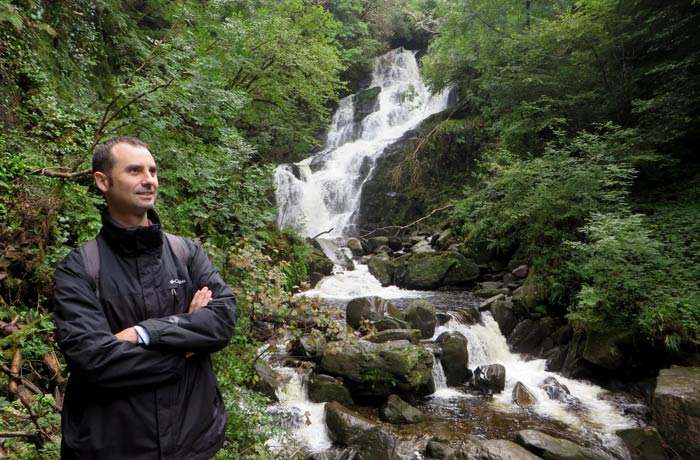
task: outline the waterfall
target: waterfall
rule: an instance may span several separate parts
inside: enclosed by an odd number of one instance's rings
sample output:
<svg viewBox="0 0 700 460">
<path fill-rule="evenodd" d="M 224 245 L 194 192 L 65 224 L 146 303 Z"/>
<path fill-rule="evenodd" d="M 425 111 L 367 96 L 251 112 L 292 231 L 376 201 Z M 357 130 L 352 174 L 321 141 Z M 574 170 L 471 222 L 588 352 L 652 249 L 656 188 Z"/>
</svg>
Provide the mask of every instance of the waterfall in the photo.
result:
<svg viewBox="0 0 700 460">
<path fill-rule="evenodd" d="M 435 95 L 431 94 L 421 79 L 414 52 L 399 48 L 379 57 L 375 62 L 369 89 L 341 100 L 327 135 L 325 148 L 317 154 L 299 163 L 279 166 L 275 173 L 275 181 L 278 223 L 280 227 L 295 227 L 304 235 L 311 236 L 333 229 L 328 237 L 340 237 L 352 234 L 354 216 L 359 204 L 361 187 L 370 175 L 376 159 L 385 148 L 430 115 L 445 109 L 448 103 L 448 90 Z"/>
</svg>

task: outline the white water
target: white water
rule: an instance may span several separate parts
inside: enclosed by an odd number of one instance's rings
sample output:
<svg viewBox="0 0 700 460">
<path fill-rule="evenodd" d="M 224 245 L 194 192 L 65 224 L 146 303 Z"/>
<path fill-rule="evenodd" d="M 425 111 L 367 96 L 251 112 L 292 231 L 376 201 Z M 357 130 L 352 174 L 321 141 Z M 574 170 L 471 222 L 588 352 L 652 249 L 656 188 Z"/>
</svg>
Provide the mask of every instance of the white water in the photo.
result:
<svg viewBox="0 0 700 460">
<path fill-rule="evenodd" d="M 275 391 L 288 421 L 287 425 L 292 431 L 297 439 L 301 440 L 311 452 L 322 452 L 327 450 L 332 446 L 332 442 L 328 434 L 324 419 L 325 413 L 325 404 L 311 402 L 308 397 L 303 375 L 294 368 L 279 367 L 274 370 L 284 377 L 287 382 Z M 268 443 L 274 446 L 276 441 L 272 440 Z"/>
<path fill-rule="evenodd" d="M 483 312 L 482 317 L 483 324 L 465 325 L 453 320 L 436 329 L 434 338 L 446 331 L 458 331 L 468 339 L 469 368 L 474 369 L 480 365 L 501 364 L 506 368 L 506 383 L 504 391 L 494 396 L 494 404 L 500 411 L 511 412 L 523 410 L 512 402 L 512 391 L 518 381 L 522 382 L 537 399 L 537 403 L 529 409 L 541 415 L 566 423 L 572 430 L 590 432 L 600 439 L 602 444 L 615 451 L 624 458 L 626 450 L 621 447 L 620 439 L 614 435 L 615 431 L 635 426 L 635 422 L 624 416 L 608 402 L 599 398 L 606 391 L 591 383 L 566 378 L 559 374 L 545 371 L 545 360 L 540 359 L 527 361 L 522 360 L 519 355 L 511 353 L 504 337 L 501 333 L 498 325 L 489 312 Z M 559 401 L 550 399 L 539 386 L 548 377 L 553 377 L 570 390 L 571 395 L 581 401 L 581 408 L 573 409 Z"/>
<path fill-rule="evenodd" d="M 426 291 L 416 291 L 406 290 L 393 286 L 383 287 L 379 281 L 373 276 L 369 272 L 367 265 L 360 264 L 356 264 L 354 270 L 350 271 L 337 270 L 335 275 L 326 277 L 319 282 L 314 289 L 301 293 L 308 298 L 312 298 L 317 297 L 330 300 L 350 300 L 358 297 L 371 296 L 377 296 L 385 299 L 408 298 L 419 298 L 427 295 Z"/>
<path fill-rule="evenodd" d="M 366 116 L 358 126 L 354 120 L 355 107 L 353 95 L 343 99 L 333 118 L 324 150 L 294 166 L 282 165 L 275 171 L 275 181 L 278 221 L 279 227 L 294 227 L 307 237 L 333 229 L 327 237 L 335 238 L 350 234 L 353 230 L 353 220 L 359 205 L 361 186 L 370 175 L 375 160 L 385 148 L 430 115 L 446 109 L 449 90 L 432 96 L 420 78 L 419 70 L 414 53 L 401 48 L 387 53 L 376 60 L 370 86 L 382 88 L 378 98 L 379 106 L 378 110 Z"/>
</svg>

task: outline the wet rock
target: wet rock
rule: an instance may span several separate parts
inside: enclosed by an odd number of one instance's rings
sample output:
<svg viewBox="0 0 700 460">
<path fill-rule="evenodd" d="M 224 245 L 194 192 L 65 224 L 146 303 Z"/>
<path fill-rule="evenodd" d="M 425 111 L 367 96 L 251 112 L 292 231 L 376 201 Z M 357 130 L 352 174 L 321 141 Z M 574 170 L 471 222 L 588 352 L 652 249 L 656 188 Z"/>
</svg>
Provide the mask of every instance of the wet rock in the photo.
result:
<svg viewBox="0 0 700 460">
<path fill-rule="evenodd" d="M 471 308 L 465 308 L 455 313 L 455 315 L 463 325 L 472 325 L 481 323 L 481 316 L 479 312 L 475 309 Z"/>
<path fill-rule="evenodd" d="M 542 460 L 541 458 L 533 454 L 522 447 L 512 442 L 504 440 L 473 440 L 466 443 L 454 452 L 447 456 L 444 460 Z"/>
<path fill-rule="evenodd" d="M 402 340 L 377 344 L 364 340 L 350 338 L 341 342 L 331 342 L 327 344 L 319 367 L 321 372 L 342 377 L 353 396 L 368 397 L 386 397 L 392 393 L 415 394 L 431 378 L 433 359 L 432 354 L 422 345 L 414 345 Z"/>
<path fill-rule="evenodd" d="M 448 386 L 457 386 L 466 383 L 469 376 L 468 371 L 468 342 L 466 337 L 459 332 L 453 331 L 441 333 L 436 341 L 441 347 L 440 361 L 446 377 L 446 382 Z"/>
<path fill-rule="evenodd" d="M 551 335 L 556 345 L 564 345 L 568 343 L 571 339 L 573 335 L 573 329 L 571 325 L 567 323 L 567 324 L 561 326 Z"/>
<path fill-rule="evenodd" d="M 355 238 L 351 238 L 346 242 L 347 246 L 355 257 L 360 257 L 364 255 L 365 253 L 362 243 L 359 239 Z"/>
<path fill-rule="evenodd" d="M 488 394 L 499 393 L 503 391 L 505 387 L 506 373 L 505 367 L 500 364 L 492 364 L 490 365 L 480 366 L 475 369 L 473 376 L 474 387 L 481 392 Z"/>
<path fill-rule="evenodd" d="M 522 382 L 518 381 L 513 389 L 512 395 L 512 399 L 515 404 L 523 408 L 527 408 L 537 403 L 537 399 L 530 391 Z"/>
<path fill-rule="evenodd" d="M 490 310 L 494 319 L 498 324 L 502 334 L 507 337 L 511 333 L 518 323 L 518 319 L 513 309 L 514 307 L 512 299 L 513 298 L 507 297 L 503 300 L 499 300 L 493 303 Z"/>
<path fill-rule="evenodd" d="M 653 420 L 661 435 L 672 448 L 684 459 L 700 459 L 700 367 L 685 367 L 675 366 L 669 369 L 662 369 L 659 373 L 652 403 Z"/>
<path fill-rule="evenodd" d="M 437 251 L 432 248 L 429 241 L 425 240 L 421 240 L 410 247 L 410 252 L 414 254 L 425 253 L 432 253 Z"/>
<path fill-rule="evenodd" d="M 514 302 L 528 311 L 533 309 L 545 300 L 543 295 L 537 284 L 537 280 L 534 272 L 530 272 L 523 285 L 516 289 L 513 293 Z"/>
<path fill-rule="evenodd" d="M 545 370 L 552 372 L 559 372 L 562 370 L 568 351 L 568 346 L 556 346 L 544 354 L 545 364 Z"/>
<path fill-rule="evenodd" d="M 346 306 L 346 321 L 348 325 L 354 329 L 359 329 L 361 321 L 365 320 L 374 321 L 379 321 L 387 315 L 393 316 L 401 314 L 397 307 L 391 303 L 379 297 L 373 296 L 368 297 L 362 297 L 351 300 Z"/>
<path fill-rule="evenodd" d="M 445 443 L 438 440 L 431 440 L 427 443 L 426 450 L 426 454 L 430 457 L 436 459 L 441 460 L 445 458 L 449 455 L 456 451 L 456 450 Z"/>
<path fill-rule="evenodd" d="M 365 244 L 365 248 L 368 253 L 375 253 L 378 248 L 382 246 L 386 246 L 389 247 L 389 237 L 383 236 L 368 238 Z"/>
<path fill-rule="evenodd" d="M 534 353 L 538 350 L 541 343 L 545 336 L 544 332 L 539 321 L 529 319 L 525 319 L 516 325 L 516 326 L 508 337 L 508 342 L 512 350 L 512 351 L 520 353 Z"/>
<path fill-rule="evenodd" d="M 279 401 L 276 393 L 276 389 L 281 387 L 288 380 L 279 375 L 271 366 L 263 363 L 259 363 L 254 367 L 259 378 L 258 382 L 255 385 L 255 390 L 269 397 L 273 401 Z"/>
<path fill-rule="evenodd" d="M 455 236 L 450 228 L 448 228 L 440 233 L 435 239 L 434 246 L 441 250 L 445 250 L 452 244 L 456 242 Z"/>
<path fill-rule="evenodd" d="M 397 269 L 396 265 L 391 257 L 385 254 L 378 254 L 370 257 L 367 261 L 368 271 L 384 286 L 391 285 L 394 281 L 394 275 Z"/>
<path fill-rule="evenodd" d="M 436 315 L 437 322 L 439 326 L 442 326 L 446 324 L 450 321 L 451 317 L 447 314 L 442 312 L 437 312 Z"/>
<path fill-rule="evenodd" d="M 334 241 L 322 238 L 316 238 L 312 240 L 314 246 L 321 250 L 327 257 L 331 261 L 335 264 L 340 266 L 349 271 L 354 269 L 354 264 L 350 258 L 338 247 Z"/>
<path fill-rule="evenodd" d="M 308 259 L 308 268 L 309 278 L 312 283 L 310 284 L 314 285 L 324 277 L 332 274 L 334 264 L 321 250 L 315 247 L 312 247 Z"/>
<path fill-rule="evenodd" d="M 617 431 L 616 434 L 622 439 L 630 454 L 630 460 L 670 460 L 664 449 L 662 441 L 656 429 L 652 427 L 638 427 Z"/>
<path fill-rule="evenodd" d="M 381 331 L 393 329 L 409 329 L 408 323 L 392 316 L 385 316 L 385 317 L 373 323 L 377 331 Z"/>
<path fill-rule="evenodd" d="M 521 430 L 516 435 L 516 442 L 531 452 L 545 460 L 607 460 L 607 457 L 567 440 L 554 437 L 536 430 Z"/>
<path fill-rule="evenodd" d="M 539 387 L 544 390 L 547 395 L 550 399 L 557 400 L 573 408 L 579 408 L 583 407 L 580 400 L 571 394 L 570 391 L 566 385 L 561 384 L 555 377 L 547 377 Z"/>
<path fill-rule="evenodd" d="M 313 402 L 318 403 L 335 401 L 349 408 L 354 408 L 355 404 L 347 388 L 343 385 L 342 380 L 327 375 L 317 374 L 313 374 L 309 379 L 307 387 L 309 399 Z"/>
<path fill-rule="evenodd" d="M 506 295 L 510 294 L 510 290 L 507 288 L 497 288 L 489 289 L 483 288 L 472 291 L 474 295 L 483 298 L 489 298 L 501 295 L 505 296 Z"/>
<path fill-rule="evenodd" d="M 373 423 L 361 415 L 335 402 L 326 403 L 325 420 L 330 438 L 339 444 L 350 447 L 355 451 L 355 455 L 350 458 L 372 460 L 400 460 L 395 453 L 397 441 L 391 434 L 382 431 L 379 426 Z"/>
<path fill-rule="evenodd" d="M 293 351 L 295 354 L 309 358 L 320 358 L 323 348 L 325 347 L 326 341 L 325 337 L 307 334 L 300 337 L 293 345 Z"/>
<path fill-rule="evenodd" d="M 412 424 L 422 422 L 425 418 L 424 414 L 420 411 L 406 402 L 396 395 L 390 395 L 380 409 L 379 413 L 382 420 L 395 424 Z"/>
<path fill-rule="evenodd" d="M 406 261 L 405 270 L 396 270 L 395 281 L 398 286 L 409 289 L 433 290 L 443 286 L 465 286 L 478 278 L 480 271 L 474 262 L 465 258 L 460 254 L 452 252 L 425 252 L 411 255 Z"/>
<path fill-rule="evenodd" d="M 422 300 L 415 300 L 409 304 L 404 313 L 406 322 L 413 328 L 421 330 L 421 338 L 428 339 L 434 335 L 437 321 L 435 311 L 435 306 L 429 302 Z"/>
<path fill-rule="evenodd" d="M 414 344 L 419 344 L 421 337 L 421 332 L 417 329 L 385 329 L 387 330 L 382 330 L 364 337 L 365 339 L 374 343 L 381 343 L 398 340 L 405 340 Z"/>
<path fill-rule="evenodd" d="M 615 370 L 621 368 L 625 363 L 627 353 L 623 350 L 630 348 L 633 337 L 633 332 L 629 330 L 618 330 L 605 333 L 600 333 L 593 331 L 589 331 L 587 335 L 586 342 L 582 357 L 588 362 L 608 370 Z"/>
</svg>

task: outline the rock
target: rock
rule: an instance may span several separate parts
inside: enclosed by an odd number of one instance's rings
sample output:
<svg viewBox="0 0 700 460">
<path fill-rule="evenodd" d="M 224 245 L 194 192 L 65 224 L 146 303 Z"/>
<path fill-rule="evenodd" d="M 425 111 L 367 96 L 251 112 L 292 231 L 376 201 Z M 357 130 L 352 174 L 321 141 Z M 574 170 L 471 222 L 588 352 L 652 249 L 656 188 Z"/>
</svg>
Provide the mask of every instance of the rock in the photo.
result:
<svg viewBox="0 0 700 460">
<path fill-rule="evenodd" d="M 513 402 L 519 406 L 523 408 L 527 408 L 537 403 L 537 399 L 530 391 L 522 382 L 518 381 L 513 389 L 512 396 Z"/>
<path fill-rule="evenodd" d="M 394 274 L 397 268 L 391 257 L 385 254 L 379 254 L 369 257 L 367 262 L 368 270 L 384 287 L 394 283 Z"/>
<path fill-rule="evenodd" d="M 368 397 L 385 397 L 396 392 L 409 395 L 417 392 L 431 379 L 433 356 L 424 346 L 411 344 L 407 341 L 395 341 L 378 344 L 353 338 L 349 338 L 341 342 L 331 342 L 327 344 L 319 367 L 321 372 L 342 377 L 353 396 Z"/>
<path fill-rule="evenodd" d="M 510 273 L 518 278 L 526 278 L 528 274 L 529 268 L 528 266 L 523 264 L 524 265 L 520 265 L 512 270 Z"/>
<path fill-rule="evenodd" d="M 270 366 L 263 363 L 259 363 L 254 367 L 259 378 L 258 382 L 255 385 L 255 390 L 269 397 L 273 401 L 278 401 L 278 397 L 276 393 L 276 389 L 281 387 L 287 381 Z"/>
<path fill-rule="evenodd" d="M 560 345 L 553 348 L 545 353 L 543 357 L 544 357 L 546 361 L 545 366 L 545 370 L 552 372 L 560 372 L 563 368 L 564 363 L 568 352 L 568 347 L 564 345 Z"/>
<path fill-rule="evenodd" d="M 608 370 L 615 370 L 621 368 L 625 363 L 627 354 L 624 350 L 630 348 L 633 337 L 633 331 L 629 330 L 617 330 L 606 333 L 601 333 L 594 331 L 588 331 L 582 357 L 587 361 Z"/>
<path fill-rule="evenodd" d="M 581 403 L 579 399 L 572 395 L 567 387 L 559 382 L 555 377 L 548 377 L 538 386 L 544 390 L 547 395 L 550 399 L 557 400 L 566 404 L 571 407 L 581 407 Z"/>
<path fill-rule="evenodd" d="M 453 331 L 441 333 L 436 342 L 441 346 L 440 358 L 440 362 L 446 377 L 446 382 L 448 386 L 457 386 L 466 383 L 469 376 L 468 361 L 468 342 L 466 337 L 459 332 Z"/>
<path fill-rule="evenodd" d="M 318 336 L 307 334 L 300 337 L 298 341 L 296 341 L 294 348 L 295 354 L 310 358 L 317 358 L 321 356 L 324 347 L 326 343 L 326 338 L 318 334 Z"/>
<path fill-rule="evenodd" d="M 355 404 L 347 388 L 343 385 L 342 381 L 331 376 L 319 374 L 315 374 L 310 377 L 307 386 L 309 399 L 313 402 L 318 403 L 335 401 L 349 408 L 354 408 Z"/>
<path fill-rule="evenodd" d="M 518 319 L 514 312 L 512 298 L 508 297 L 503 300 L 498 300 L 491 305 L 491 313 L 494 319 L 498 324 L 502 334 L 507 337 L 511 333 L 518 323 Z"/>
<path fill-rule="evenodd" d="M 401 314 L 396 306 L 380 297 L 372 296 L 370 297 L 362 297 L 351 300 L 346 306 L 346 321 L 348 325 L 354 329 L 359 329 L 361 321 L 365 320 L 374 321 L 378 321 L 385 317 L 385 315 Z"/>
<path fill-rule="evenodd" d="M 312 247 L 307 260 L 307 268 L 311 284 L 314 285 L 324 277 L 332 274 L 334 264 L 319 248 Z"/>
<path fill-rule="evenodd" d="M 455 312 L 455 316 L 459 319 L 460 323 L 467 325 L 481 324 L 481 316 L 478 310 L 471 308 L 466 308 Z"/>
<path fill-rule="evenodd" d="M 424 253 L 428 253 L 437 252 L 431 246 L 429 241 L 425 240 L 421 240 L 415 244 L 410 248 L 410 252 L 414 254 Z"/>
<path fill-rule="evenodd" d="M 571 339 L 573 335 L 573 329 L 570 324 L 566 324 L 561 326 L 553 333 L 552 337 L 556 345 L 564 345 L 568 343 Z"/>
<path fill-rule="evenodd" d="M 401 287 L 411 289 L 433 290 L 443 286 L 465 286 L 478 278 L 480 272 L 475 263 L 457 253 L 451 252 L 430 253 L 426 252 L 413 255 L 407 259 L 405 268 L 401 273 L 400 277 L 397 270 L 395 283 Z"/>
<path fill-rule="evenodd" d="M 379 101 L 379 95 L 381 92 L 381 87 L 374 87 L 365 89 L 358 92 L 352 97 L 354 107 L 353 116 L 353 121 L 358 124 L 366 117 L 372 113 L 378 111 L 380 106 Z"/>
<path fill-rule="evenodd" d="M 374 253 L 379 247 L 384 246 L 389 247 L 389 238 L 385 236 L 380 236 L 378 237 L 373 237 L 366 240 L 365 248 L 368 253 Z"/>
<path fill-rule="evenodd" d="M 356 454 L 351 460 L 401 460 L 401 457 L 396 453 L 397 449 L 397 441 L 394 436 L 378 427 L 362 433 L 354 439 L 351 445 L 355 448 Z"/>
<path fill-rule="evenodd" d="M 535 353 L 538 349 L 545 335 L 539 322 L 531 319 L 526 319 L 518 323 L 508 337 L 508 342 L 512 350 L 513 351 L 519 353 Z"/>
<path fill-rule="evenodd" d="M 572 442 L 564 439 L 556 438 L 536 430 L 521 430 L 516 435 L 516 442 L 531 452 L 545 460 L 608 460 L 606 457 Z"/>
<path fill-rule="evenodd" d="M 404 313 L 406 322 L 412 327 L 410 328 L 419 329 L 421 333 L 421 338 L 426 339 L 431 338 L 434 334 L 437 322 L 434 305 L 424 300 L 415 300 L 409 304 Z"/>
<path fill-rule="evenodd" d="M 453 453 L 455 449 L 444 443 L 437 440 L 430 440 L 426 446 L 426 453 L 429 457 L 440 460 L 445 458 L 449 455 Z"/>
<path fill-rule="evenodd" d="M 662 369 L 659 374 L 652 404 L 653 421 L 665 441 L 684 459 L 700 459 L 700 367 L 685 367 L 675 366 L 668 369 Z"/>
<path fill-rule="evenodd" d="M 616 434 L 622 439 L 630 454 L 630 460 L 670 460 L 664 449 L 662 441 L 656 429 L 652 427 L 638 427 L 617 431 Z"/>
<path fill-rule="evenodd" d="M 483 301 L 479 304 L 478 310 L 480 311 L 484 311 L 490 308 L 493 303 L 497 301 L 504 300 L 505 298 L 505 294 L 498 294 L 496 295 L 491 297 Z"/>
<path fill-rule="evenodd" d="M 347 246 L 355 257 L 362 257 L 365 253 L 362 243 L 359 239 L 355 238 L 349 238 L 346 244 Z"/>
<path fill-rule="evenodd" d="M 434 246 L 441 250 L 446 250 L 451 244 L 455 243 L 455 238 L 452 230 L 449 228 L 442 231 L 437 237 Z"/>
<path fill-rule="evenodd" d="M 373 323 L 377 331 L 381 331 L 395 329 L 409 329 L 408 323 L 392 316 L 386 316 L 381 319 Z M 420 330 L 419 332 L 419 339 L 420 337 Z"/>
<path fill-rule="evenodd" d="M 485 298 L 489 298 L 501 295 L 504 296 L 510 294 L 510 290 L 507 288 L 498 288 L 494 289 L 478 289 L 471 292 L 478 297 Z"/>
<path fill-rule="evenodd" d="M 504 440 L 473 440 L 470 442 L 466 443 L 457 450 L 445 457 L 445 460 L 542 460 L 541 458 L 533 454 L 522 447 L 512 442 Z"/>
<path fill-rule="evenodd" d="M 491 364 L 477 367 L 473 374 L 474 386 L 476 389 L 486 394 L 499 393 L 503 391 L 505 387 L 506 371 L 504 366 L 500 364 Z"/>
<path fill-rule="evenodd" d="M 405 340 L 414 344 L 419 344 L 421 337 L 421 332 L 417 329 L 385 329 L 387 330 L 382 330 L 364 337 L 364 339 L 375 343 L 383 343 L 398 340 Z"/>
<path fill-rule="evenodd" d="M 514 302 L 523 308 L 528 311 L 532 310 L 539 304 L 545 300 L 540 290 L 537 286 L 537 282 L 535 274 L 531 270 L 523 285 L 516 289 L 513 293 Z"/>
<path fill-rule="evenodd" d="M 423 413 L 403 400 L 398 396 L 394 395 L 390 395 L 385 403 L 380 408 L 379 414 L 382 420 L 395 424 L 411 424 L 423 422 L 425 418 Z"/>
<path fill-rule="evenodd" d="M 313 245 L 322 251 L 331 262 L 342 267 L 346 270 L 354 270 L 354 264 L 350 258 L 331 240 L 322 238 L 316 238 L 311 241 L 313 241 Z"/>
</svg>

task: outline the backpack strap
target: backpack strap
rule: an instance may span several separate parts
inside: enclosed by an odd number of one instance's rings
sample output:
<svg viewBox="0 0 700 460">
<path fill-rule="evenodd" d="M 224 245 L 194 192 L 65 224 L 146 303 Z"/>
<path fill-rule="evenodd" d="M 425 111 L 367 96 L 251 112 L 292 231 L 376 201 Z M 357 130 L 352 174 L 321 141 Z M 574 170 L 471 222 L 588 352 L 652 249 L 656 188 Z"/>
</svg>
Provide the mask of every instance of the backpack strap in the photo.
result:
<svg viewBox="0 0 700 460">
<path fill-rule="evenodd" d="M 98 279 L 100 267 L 100 258 L 99 247 L 96 239 L 91 239 L 84 243 L 79 249 L 82 257 L 85 269 L 94 287 L 95 293 L 99 299 L 99 286 Z M 189 251 L 189 247 L 183 237 L 177 236 L 170 233 L 164 232 L 170 246 L 175 253 L 178 259 L 188 268 Z"/>
<path fill-rule="evenodd" d="M 189 247 L 186 242 L 184 238 L 167 232 L 164 232 L 170 246 L 173 250 L 180 261 L 188 268 L 189 251 Z"/>
<path fill-rule="evenodd" d="M 91 239 L 86 242 L 80 247 L 80 251 L 86 271 L 93 285 L 98 298 L 99 298 L 99 290 L 98 277 L 100 266 L 100 257 L 98 244 L 96 239 Z"/>
</svg>

